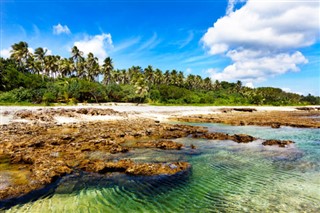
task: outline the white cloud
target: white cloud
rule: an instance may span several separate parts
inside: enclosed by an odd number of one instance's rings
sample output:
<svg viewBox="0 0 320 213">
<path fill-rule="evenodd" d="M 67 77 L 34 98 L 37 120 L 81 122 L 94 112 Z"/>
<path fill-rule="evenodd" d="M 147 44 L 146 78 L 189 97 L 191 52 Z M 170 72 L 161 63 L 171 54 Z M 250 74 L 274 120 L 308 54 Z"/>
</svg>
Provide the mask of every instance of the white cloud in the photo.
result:
<svg viewBox="0 0 320 213">
<path fill-rule="evenodd" d="M 245 84 L 245 86 L 250 88 L 254 88 L 254 84 L 251 82 L 249 82 Z"/>
<path fill-rule="evenodd" d="M 66 34 L 71 34 L 71 32 L 67 25 L 62 26 L 60 23 L 57 25 L 53 26 L 53 33 L 57 35 L 65 33 Z"/>
<path fill-rule="evenodd" d="M 0 50 L 0 56 L 3 58 L 10 58 L 11 52 L 10 54 L 11 48 L 7 48 L 9 49 L 4 49 Z"/>
<path fill-rule="evenodd" d="M 46 47 L 43 48 L 46 52 L 47 50 L 46 55 L 52 55 L 52 50 L 51 50 Z"/>
<path fill-rule="evenodd" d="M 293 71 L 295 72 L 300 71 L 296 64 L 304 64 L 308 62 L 306 58 L 298 51 L 292 54 L 287 53 L 271 54 L 269 55 L 264 53 L 260 54 L 252 52 L 253 57 L 249 54 L 241 52 L 235 52 L 231 54 L 228 52 L 234 63 L 224 68 L 223 72 L 216 72 L 212 73 L 212 78 L 219 80 L 226 80 L 230 81 L 237 80 L 241 80 L 245 82 L 252 82 L 256 81 L 260 82 L 265 80 L 269 77 L 273 77 L 278 75 L 283 74 L 289 71 Z"/>
<path fill-rule="evenodd" d="M 112 41 L 111 34 L 106 34 L 104 33 L 100 35 L 91 36 L 87 36 L 82 40 L 74 42 L 74 46 L 77 46 L 79 50 L 83 52 L 86 55 L 91 52 L 98 58 L 100 63 L 104 62 L 103 61 L 108 55 L 106 51 L 106 49 L 112 47 Z"/>
<path fill-rule="evenodd" d="M 140 47 L 137 51 L 145 50 L 146 49 L 152 49 L 157 46 L 160 42 L 156 33 L 154 33 L 152 37 L 140 46 Z"/>
<path fill-rule="evenodd" d="M 229 0 L 228 2 L 227 11 L 226 9 L 226 14 L 228 15 L 234 11 L 234 8 L 237 3 L 241 2 L 245 2 L 247 0 Z"/>
<path fill-rule="evenodd" d="M 229 0 L 227 11 L 227 15 L 221 18 L 214 23 L 213 27 L 210 27 L 202 39 L 203 43 L 210 55 L 223 54 L 232 60 L 232 64 L 224 68 L 222 72 L 214 72 L 212 77 L 221 80 L 241 80 L 249 82 L 256 81 L 263 81 L 269 77 L 274 76 L 292 71 L 299 71 L 298 65 L 307 63 L 308 61 L 297 49 L 302 47 L 306 47 L 315 43 L 319 32 L 319 4 L 315 2 L 292 1 L 286 0 L 280 1 L 248 0 L 245 5 L 234 12 L 234 5 L 239 2 L 243 2 L 243 0 Z"/>
<path fill-rule="evenodd" d="M 139 37 L 134 37 L 136 38 L 132 38 L 121 43 L 116 45 L 115 43 L 114 45 L 114 49 L 113 47 L 112 52 L 118 52 L 126 49 L 129 48 L 134 45 L 138 43 L 139 43 L 139 42 L 141 38 Z"/>
<path fill-rule="evenodd" d="M 183 48 L 189 44 L 193 39 L 194 38 L 194 34 L 191 30 L 190 32 L 189 30 L 188 37 L 183 40 L 178 41 L 176 44 L 179 45 L 179 49 Z"/>
</svg>

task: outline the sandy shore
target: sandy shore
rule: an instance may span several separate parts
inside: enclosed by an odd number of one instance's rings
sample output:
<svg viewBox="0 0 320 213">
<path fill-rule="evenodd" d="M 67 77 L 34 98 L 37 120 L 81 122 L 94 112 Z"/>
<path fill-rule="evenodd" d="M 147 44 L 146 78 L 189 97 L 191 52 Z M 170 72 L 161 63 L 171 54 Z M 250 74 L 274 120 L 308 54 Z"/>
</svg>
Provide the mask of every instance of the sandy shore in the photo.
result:
<svg viewBox="0 0 320 213">
<path fill-rule="evenodd" d="M 22 119 L 18 119 L 14 118 L 14 114 L 18 111 L 25 110 L 37 111 L 40 109 L 80 109 L 84 108 L 107 109 L 111 109 L 123 113 L 120 115 L 98 115 L 94 116 L 90 115 L 83 115 L 76 117 L 72 117 L 58 116 L 58 115 L 54 117 L 57 123 L 69 123 L 90 121 L 101 120 L 112 120 L 142 118 L 147 118 L 155 120 L 163 121 L 167 121 L 170 117 L 183 116 L 202 114 L 204 115 L 221 113 L 220 109 L 227 108 L 253 108 L 259 111 L 296 111 L 295 107 L 241 107 L 207 106 L 203 107 L 193 106 L 155 106 L 145 105 L 125 104 L 117 104 L 114 103 L 110 104 L 101 104 L 103 105 L 92 104 L 72 106 L 44 107 L 37 107 L 15 106 L 0 106 L 0 125 L 9 123 L 14 122 L 29 122 L 29 120 Z"/>
</svg>

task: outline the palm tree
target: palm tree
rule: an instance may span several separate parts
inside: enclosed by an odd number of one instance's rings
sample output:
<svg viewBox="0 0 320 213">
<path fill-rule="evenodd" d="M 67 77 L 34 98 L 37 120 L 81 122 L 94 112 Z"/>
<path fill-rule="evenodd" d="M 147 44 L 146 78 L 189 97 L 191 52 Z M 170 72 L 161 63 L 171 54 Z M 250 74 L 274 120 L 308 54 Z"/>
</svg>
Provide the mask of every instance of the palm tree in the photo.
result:
<svg viewBox="0 0 320 213">
<path fill-rule="evenodd" d="M 63 58 L 63 59 L 58 61 L 58 69 L 60 73 L 58 73 L 62 76 L 60 77 L 65 77 L 71 75 L 72 71 L 74 70 L 74 66 L 73 61 L 69 59 Z"/>
<path fill-rule="evenodd" d="M 177 85 L 180 87 L 182 87 L 184 83 L 184 75 L 182 71 L 179 71 L 177 78 Z"/>
<path fill-rule="evenodd" d="M 186 82 L 187 83 L 185 83 L 187 88 L 190 89 L 190 90 L 195 88 L 195 76 L 191 74 L 190 73 L 187 77 Z"/>
<path fill-rule="evenodd" d="M 129 80 L 128 73 L 126 70 L 127 69 L 122 69 L 121 72 L 121 82 L 119 83 L 124 84 L 129 84 Z"/>
<path fill-rule="evenodd" d="M 21 69 L 24 65 L 26 65 L 27 60 L 30 55 L 28 48 L 28 44 L 25 42 L 21 41 L 18 43 L 16 43 L 11 46 L 12 47 L 11 54 L 11 58 L 17 61 Z"/>
<path fill-rule="evenodd" d="M 143 99 L 145 99 L 148 93 L 149 88 L 146 84 L 145 80 L 142 75 L 140 77 L 135 84 L 135 89 L 136 89 L 135 93 L 139 96 L 139 103 L 141 103 Z"/>
<path fill-rule="evenodd" d="M 178 82 L 178 74 L 176 70 L 172 70 L 170 74 L 170 81 L 169 81 L 171 85 L 173 85 L 177 86 Z"/>
<path fill-rule="evenodd" d="M 154 74 L 154 84 L 159 85 L 163 83 L 163 75 L 161 70 L 160 69 L 156 69 L 155 73 Z"/>
<path fill-rule="evenodd" d="M 170 81 L 171 78 L 169 70 L 166 70 L 163 77 L 164 77 L 164 83 L 168 85 L 169 85 L 171 80 Z"/>
<path fill-rule="evenodd" d="M 103 82 L 106 86 L 107 85 L 110 83 L 111 79 L 111 75 L 113 68 L 113 63 L 111 58 L 109 57 L 108 57 L 104 60 L 104 64 L 102 66 L 101 74 L 105 75 L 104 76 Z"/>
<path fill-rule="evenodd" d="M 83 53 L 83 52 L 78 49 L 77 46 L 74 46 L 71 51 L 72 55 L 71 58 L 72 58 L 74 62 L 74 66 L 77 76 L 80 77 L 83 75 L 84 69 L 84 58 L 82 57 Z"/>
<path fill-rule="evenodd" d="M 99 68 L 98 59 L 97 57 L 94 57 L 93 53 L 90 52 L 85 62 L 85 74 L 86 78 L 90 81 L 94 81 L 97 76 L 98 76 L 100 67 Z"/>
<path fill-rule="evenodd" d="M 213 86 L 212 83 L 211 79 L 208 77 L 206 77 L 203 81 L 203 89 L 207 90 L 207 91 L 211 90 Z"/>
<path fill-rule="evenodd" d="M 145 79 L 148 83 L 149 88 L 153 83 L 154 85 L 154 78 L 153 69 L 151 65 L 148 66 L 148 67 L 144 69 L 144 73 Z"/>
<path fill-rule="evenodd" d="M 32 55 L 30 55 L 27 60 L 26 63 L 26 67 L 28 70 L 29 71 L 32 73 L 38 73 L 38 76 L 41 69 L 41 67 L 40 62 L 36 61 L 34 56 Z"/>
<path fill-rule="evenodd" d="M 242 83 L 239 79 L 236 83 L 235 88 L 235 92 L 240 93 L 240 92 L 242 88 Z"/>
<path fill-rule="evenodd" d="M 44 67 L 45 74 L 50 77 L 55 77 L 55 74 L 58 70 L 58 62 L 57 64 L 58 59 L 57 57 L 52 55 L 47 55 L 49 56 L 45 56 L 44 61 L 45 66 Z"/>
<path fill-rule="evenodd" d="M 203 84 L 203 81 L 200 75 L 196 75 L 195 78 L 195 82 L 194 83 L 195 89 L 200 89 Z"/>
<path fill-rule="evenodd" d="M 44 58 L 47 52 L 47 49 L 44 50 L 42 47 L 38 47 L 37 49 L 36 47 L 34 54 L 35 58 L 40 64 L 40 71 L 39 70 L 38 74 L 39 76 L 41 70 L 42 73 L 44 69 Z"/>
<path fill-rule="evenodd" d="M 142 72 L 142 68 L 139 66 L 131 66 L 133 67 L 129 68 L 128 73 L 129 71 L 129 83 L 132 85 L 134 85 L 140 76 Z"/>
<path fill-rule="evenodd" d="M 214 90 L 219 90 L 221 87 L 221 83 L 217 80 L 216 80 L 213 86 Z"/>
</svg>

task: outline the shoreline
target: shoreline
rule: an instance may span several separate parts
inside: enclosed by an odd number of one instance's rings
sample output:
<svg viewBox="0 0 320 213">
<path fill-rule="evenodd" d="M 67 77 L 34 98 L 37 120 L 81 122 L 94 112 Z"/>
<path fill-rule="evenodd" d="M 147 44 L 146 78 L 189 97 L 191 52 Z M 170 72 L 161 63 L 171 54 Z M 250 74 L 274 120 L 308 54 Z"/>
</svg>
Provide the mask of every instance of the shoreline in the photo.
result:
<svg viewBox="0 0 320 213">
<path fill-rule="evenodd" d="M 221 114 L 221 109 L 232 109 L 236 108 L 247 109 L 255 109 L 259 112 L 266 111 L 266 112 L 275 111 L 284 111 L 288 112 L 295 111 L 300 107 L 291 106 L 287 107 L 279 106 L 281 107 L 269 106 L 199 106 L 153 106 L 144 104 L 140 105 L 125 103 L 112 103 L 103 105 L 91 104 L 72 106 L 50 106 L 46 107 L 38 106 L 0 106 L 0 125 L 7 124 L 14 122 L 29 122 L 26 120 L 14 119 L 13 115 L 18 111 L 25 110 L 36 111 L 40 110 L 65 109 L 71 110 L 84 109 L 110 109 L 119 112 L 124 113 L 124 115 L 118 116 L 114 116 L 110 115 L 106 116 L 82 116 L 72 119 L 69 117 L 59 116 L 55 116 L 55 119 L 58 124 L 91 121 L 100 121 L 115 120 L 128 119 L 145 118 L 162 121 L 161 122 L 169 121 L 171 117 L 179 117 L 196 115 Z M 310 108 L 319 109 L 320 106 L 310 106 Z"/>
</svg>

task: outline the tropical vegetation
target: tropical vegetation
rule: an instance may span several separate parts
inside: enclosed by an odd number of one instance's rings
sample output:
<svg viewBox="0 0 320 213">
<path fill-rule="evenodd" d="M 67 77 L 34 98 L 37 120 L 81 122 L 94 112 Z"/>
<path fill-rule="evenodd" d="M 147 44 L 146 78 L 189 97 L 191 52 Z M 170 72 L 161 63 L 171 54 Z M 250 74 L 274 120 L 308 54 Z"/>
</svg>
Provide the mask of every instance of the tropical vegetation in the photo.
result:
<svg viewBox="0 0 320 213">
<path fill-rule="evenodd" d="M 47 50 L 41 47 L 35 49 L 34 53 L 30 52 L 26 42 L 21 41 L 12 45 L 11 55 L 9 59 L 0 58 L 0 103 L 6 104 L 19 103 L 64 103 L 73 104 L 79 102 L 127 102 L 161 104 L 172 104 L 179 105 L 183 104 L 226 105 L 295 105 L 320 104 L 320 98 L 311 95 L 305 96 L 284 91 L 278 88 L 267 87 L 259 88 L 250 88 L 242 85 L 241 80 L 234 83 L 216 80 L 213 82 L 209 77 L 203 78 L 198 75 L 190 74 L 186 76 L 182 71 L 172 70 L 163 71 L 150 65 L 145 68 L 138 66 L 133 66 L 127 69 L 115 69 L 111 58 L 107 56 L 100 65 L 98 58 L 91 53 L 85 56 L 75 45 L 72 49 L 70 58 L 64 58 L 58 55 L 47 55 Z"/>
</svg>

